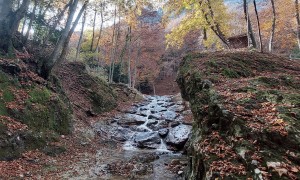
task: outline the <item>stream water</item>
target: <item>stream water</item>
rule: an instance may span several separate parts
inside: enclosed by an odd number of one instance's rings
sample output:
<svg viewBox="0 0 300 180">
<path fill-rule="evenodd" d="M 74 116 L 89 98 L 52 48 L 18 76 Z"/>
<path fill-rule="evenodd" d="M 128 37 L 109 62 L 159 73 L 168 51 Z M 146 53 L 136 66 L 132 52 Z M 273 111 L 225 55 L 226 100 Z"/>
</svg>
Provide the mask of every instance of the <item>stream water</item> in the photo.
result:
<svg viewBox="0 0 300 180">
<path fill-rule="evenodd" d="M 183 105 L 183 101 L 175 101 L 173 96 L 147 96 L 143 102 L 134 105 L 128 110 L 121 115 L 115 117 L 104 123 L 96 124 L 95 128 L 102 139 L 101 143 L 105 146 L 97 152 L 96 165 L 93 169 L 93 173 L 97 175 L 97 179 L 150 179 L 156 180 L 179 179 L 183 179 L 183 170 L 186 165 L 186 157 L 181 153 L 188 138 L 191 130 L 191 125 L 185 122 L 185 116 L 191 112 Z"/>
</svg>

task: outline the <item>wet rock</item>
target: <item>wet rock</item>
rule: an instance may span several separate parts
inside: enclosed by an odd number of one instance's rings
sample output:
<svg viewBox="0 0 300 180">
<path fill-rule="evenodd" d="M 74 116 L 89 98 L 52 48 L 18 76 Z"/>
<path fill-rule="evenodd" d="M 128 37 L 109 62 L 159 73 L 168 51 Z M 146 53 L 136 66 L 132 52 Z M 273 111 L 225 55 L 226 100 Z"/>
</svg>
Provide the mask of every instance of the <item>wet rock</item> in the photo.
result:
<svg viewBox="0 0 300 180">
<path fill-rule="evenodd" d="M 151 113 L 153 114 L 165 111 L 167 111 L 167 108 L 159 106 L 152 106 Z"/>
<path fill-rule="evenodd" d="M 149 116 L 147 115 L 147 111 L 140 111 L 137 113 L 135 114 L 145 117 Z"/>
<path fill-rule="evenodd" d="M 148 119 L 153 119 L 160 120 L 161 118 L 161 116 L 157 114 L 152 114 L 148 116 Z"/>
<path fill-rule="evenodd" d="M 178 112 L 183 112 L 185 109 L 186 108 L 182 105 L 175 105 L 168 108 L 169 111 L 174 111 L 180 113 Z"/>
<path fill-rule="evenodd" d="M 129 139 L 130 139 L 131 134 L 130 136 L 131 131 L 128 129 L 123 128 L 119 127 L 116 131 L 112 132 L 111 137 L 113 139 L 118 141 L 123 142 L 127 141 Z"/>
<path fill-rule="evenodd" d="M 175 127 L 170 130 L 168 136 L 166 138 L 166 143 L 169 145 L 176 147 L 178 149 L 182 149 L 187 141 L 192 128 L 193 127 L 189 126 L 181 124 L 181 125 Z"/>
<path fill-rule="evenodd" d="M 147 111 L 149 109 L 145 107 L 141 107 L 140 110 L 141 111 Z"/>
<path fill-rule="evenodd" d="M 171 121 L 170 126 L 174 128 L 175 127 L 181 124 L 179 123 L 181 122 L 175 121 L 173 122 L 172 123 Z"/>
<path fill-rule="evenodd" d="M 141 148 L 151 148 L 153 149 L 158 148 L 159 145 L 161 141 L 159 136 L 157 132 L 139 132 L 141 133 L 137 133 L 134 138 L 134 142 L 138 144 L 136 145 Z"/>
<path fill-rule="evenodd" d="M 167 121 L 172 121 L 176 119 L 179 115 L 176 113 L 172 111 L 167 111 L 162 113 L 162 118 L 166 120 Z"/>
<path fill-rule="evenodd" d="M 158 124 L 158 121 L 153 119 L 149 119 L 151 120 L 148 120 L 147 126 Z"/>
<path fill-rule="evenodd" d="M 140 125 L 145 123 L 145 121 L 144 117 L 143 117 L 136 115 L 135 115 L 132 114 L 128 115 L 119 120 L 118 121 L 117 123 L 122 126 Z"/>
<path fill-rule="evenodd" d="M 169 129 L 165 128 L 164 129 L 160 129 L 158 132 L 161 137 L 166 137 L 169 131 Z"/>
<path fill-rule="evenodd" d="M 131 114 L 136 114 L 138 109 L 139 108 L 133 107 L 130 109 L 128 109 L 123 112 Z"/>
</svg>

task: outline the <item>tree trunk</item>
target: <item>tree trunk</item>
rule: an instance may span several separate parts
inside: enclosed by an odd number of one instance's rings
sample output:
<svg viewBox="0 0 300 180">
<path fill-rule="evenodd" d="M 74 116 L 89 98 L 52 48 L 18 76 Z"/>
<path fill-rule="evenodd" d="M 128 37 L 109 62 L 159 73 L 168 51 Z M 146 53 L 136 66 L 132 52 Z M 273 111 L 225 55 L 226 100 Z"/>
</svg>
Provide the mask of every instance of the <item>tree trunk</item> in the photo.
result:
<svg viewBox="0 0 300 180">
<path fill-rule="evenodd" d="M 256 0 L 253 0 L 254 7 L 257 21 L 258 32 L 259 36 L 260 50 L 260 52 L 263 52 L 262 39 L 261 33 L 260 22 L 258 13 L 256 4 Z"/>
<path fill-rule="evenodd" d="M 24 16 L 29 5 L 30 0 L 23 0 L 22 4 L 21 4 L 19 9 L 17 9 L 14 13 L 13 8 L 13 1 L 11 0 L 0 0 L 0 40 L 1 38 L 0 45 L 0 53 L 1 55 L 3 51 L 3 55 L 13 56 L 13 48 L 12 39 L 19 26 L 20 21 Z"/>
<path fill-rule="evenodd" d="M 272 8 L 273 17 L 272 24 L 272 28 L 269 44 L 269 52 L 272 52 L 273 50 L 273 44 L 275 31 L 276 23 L 276 11 L 275 7 L 274 0 L 271 0 Z"/>
<path fill-rule="evenodd" d="M 27 31 L 25 35 L 25 40 L 24 44 L 26 44 L 29 37 L 30 31 L 32 27 L 33 22 L 35 17 L 35 14 L 38 2 L 37 0 L 34 1 L 34 6 L 32 12 L 30 16 L 30 19 Z"/>
<path fill-rule="evenodd" d="M 248 43 L 249 48 L 251 45 L 255 48 L 257 48 L 257 46 L 256 42 L 252 28 L 251 18 L 250 20 L 248 5 L 247 0 L 243 0 L 243 2 L 244 14 L 247 26 L 247 29 Z"/>
<path fill-rule="evenodd" d="M 69 32 L 67 38 L 64 43 L 62 52 L 60 57 L 59 58 L 57 63 L 55 64 L 56 66 L 62 63 L 66 58 L 67 52 L 68 52 L 69 42 L 76 27 L 81 17 L 87 6 L 87 1 L 86 1 L 81 8 L 72 26 L 72 27 Z"/>
<path fill-rule="evenodd" d="M 97 11 L 95 8 L 94 12 L 93 27 L 92 35 L 92 39 L 90 47 L 90 50 L 92 53 L 93 49 L 95 35 L 95 29 L 96 21 Z"/>
<path fill-rule="evenodd" d="M 132 42 L 131 26 L 129 28 L 129 45 L 128 60 L 128 87 L 131 87 L 131 56 L 132 46 L 131 42 Z"/>
<path fill-rule="evenodd" d="M 101 4 L 100 11 L 101 24 L 100 27 L 99 34 L 96 46 L 97 49 L 99 46 L 100 41 L 102 37 L 103 26 L 104 20 L 103 14 L 104 8 L 104 4 Z"/>
<path fill-rule="evenodd" d="M 113 77 L 115 68 L 115 64 L 117 55 L 117 50 L 119 46 L 118 41 L 120 37 L 120 24 L 119 22 L 117 29 L 116 30 L 115 40 L 114 43 L 115 41 L 114 46 L 114 50 L 113 54 L 114 54 L 113 58 L 112 71 L 111 82 L 113 82 Z M 119 17 L 119 21 L 120 23 L 120 15 Z"/>
<path fill-rule="evenodd" d="M 223 43 L 228 49 L 229 47 L 229 45 L 227 40 L 225 36 L 220 27 L 220 24 L 214 20 L 214 12 L 211 6 L 211 4 L 210 0 L 207 0 L 208 10 L 209 10 L 209 14 L 211 18 L 208 17 L 208 13 L 205 12 L 203 8 L 202 11 L 203 15 L 204 13 L 204 17 L 207 23 L 210 27 L 211 29 L 215 34 Z M 203 1 L 200 1 L 200 6 L 202 5 Z"/>
<path fill-rule="evenodd" d="M 120 69 L 119 80 L 118 80 L 120 83 L 121 79 L 121 73 L 124 65 L 122 64 L 124 64 L 123 61 L 125 53 L 128 47 L 129 37 L 129 27 L 128 29 L 128 33 L 127 31 L 124 47 L 122 49 L 119 59 L 120 65 Z"/>
<path fill-rule="evenodd" d="M 26 23 L 27 17 L 25 15 L 22 28 L 21 33 L 23 36 L 24 34 Z"/>
<path fill-rule="evenodd" d="M 78 59 L 79 53 L 80 55 L 81 46 L 83 35 L 85 25 L 87 12 L 85 11 L 87 10 L 85 10 L 82 22 L 82 26 L 80 36 L 77 47 L 75 61 L 79 60 Z"/>
<path fill-rule="evenodd" d="M 108 78 L 109 83 L 111 83 L 113 78 L 113 74 L 114 58 L 114 54 L 115 56 L 114 51 L 115 42 L 116 30 L 116 8 L 115 6 L 114 15 L 114 23 L 113 28 L 112 43 L 112 47 L 110 55 L 110 67 L 109 76 L 109 80 Z"/>
<path fill-rule="evenodd" d="M 297 38 L 299 50 L 300 50 L 300 22 L 299 9 L 299 5 L 298 0 L 295 0 L 295 4 L 296 14 L 297 30 Z"/>
<path fill-rule="evenodd" d="M 45 78 L 48 78 L 55 64 L 61 55 L 63 48 L 63 46 L 68 37 L 69 32 L 71 28 L 72 21 L 76 11 L 77 5 L 79 0 L 71 0 L 72 2 L 70 5 L 69 11 L 69 15 L 67 19 L 66 25 L 58 42 L 49 59 L 44 62 L 41 68 L 40 75 Z"/>
<path fill-rule="evenodd" d="M 141 54 L 141 50 L 142 50 L 140 42 L 138 44 L 138 49 L 137 56 L 135 60 L 134 69 L 133 81 L 132 86 L 134 88 L 136 83 L 137 75 L 137 68 L 140 58 Z"/>
<path fill-rule="evenodd" d="M 66 4 L 61 12 L 57 15 L 56 19 L 50 29 L 48 35 L 45 40 L 45 41 L 49 40 L 49 37 L 52 36 L 52 35 L 55 31 L 59 23 L 62 19 L 64 17 L 65 13 L 69 7 L 70 7 L 73 2 L 73 0 L 70 0 L 68 4 Z"/>
</svg>

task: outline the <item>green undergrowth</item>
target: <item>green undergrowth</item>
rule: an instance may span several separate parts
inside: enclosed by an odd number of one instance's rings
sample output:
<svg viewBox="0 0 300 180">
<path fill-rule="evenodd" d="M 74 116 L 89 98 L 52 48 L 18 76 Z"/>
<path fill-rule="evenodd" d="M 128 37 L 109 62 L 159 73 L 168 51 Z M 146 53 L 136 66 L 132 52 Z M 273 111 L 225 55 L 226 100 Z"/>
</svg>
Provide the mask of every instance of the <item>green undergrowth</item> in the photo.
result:
<svg viewBox="0 0 300 180">
<path fill-rule="evenodd" d="M 5 125 L 3 120 L 0 121 L 0 144 L 1 148 L 0 153 L 0 160 L 8 160 L 19 156 L 23 151 L 27 150 L 40 148 L 43 149 L 45 145 L 49 142 L 56 140 L 59 134 L 67 134 L 71 132 L 71 126 L 72 112 L 67 97 L 61 93 L 57 93 L 42 85 L 32 83 L 30 86 L 21 86 L 17 79 L 12 77 L 1 71 L 0 72 L 0 115 L 8 117 L 28 126 L 27 130 L 21 129 L 12 131 Z M 20 98 L 19 90 L 26 94 Z M 57 90 L 62 88 L 58 85 L 55 85 Z M 8 107 L 9 103 L 13 106 Z"/>
</svg>

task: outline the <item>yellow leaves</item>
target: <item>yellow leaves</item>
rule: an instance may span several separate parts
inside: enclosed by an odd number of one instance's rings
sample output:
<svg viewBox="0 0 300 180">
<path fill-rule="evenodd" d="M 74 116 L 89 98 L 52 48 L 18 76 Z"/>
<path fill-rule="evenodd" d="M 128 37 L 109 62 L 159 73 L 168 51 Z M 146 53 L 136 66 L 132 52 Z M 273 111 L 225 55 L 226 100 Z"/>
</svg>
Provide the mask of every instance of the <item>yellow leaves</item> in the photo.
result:
<svg viewBox="0 0 300 180">
<path fill-rule="evenodd" d="M 276 120 L 271 124 L 276 125 L 284 125 L 284 123 L 285 123 L 283 119 L 278 119 Z"/>
<path fill-rule="evenodd" d="M 180 47 L 184 43 L 184 39 L 189 32 L 194 31 L 199 31 L 205 29 L 207 30 L 208 39 L 202 43 L 203 45 L 209 47 L 213 45 L 218 48 L 222 48 L 220 41 L 213 31 L 211 30 L 211 26 L 218 24 L 223 34 L 227 34 L 229 30 L 227 23 L 229 17 L 226 11 L 226 8 L 222 0 L 213 0 L 207 1 L 209 0 L 202 1 L 201 6 L 199 1 L 193 0 L 174 0 L 169 2 L 168 2 L 166 7 L 169 15 L 173 12 L 178 15 L 177 13 L 180 12 L 179 16 L 180 15 L 185 17 L 178 26 L 173 28 L 171 32 L 166 37 L 168 48 L 169 46 Z"/>
</svg>

